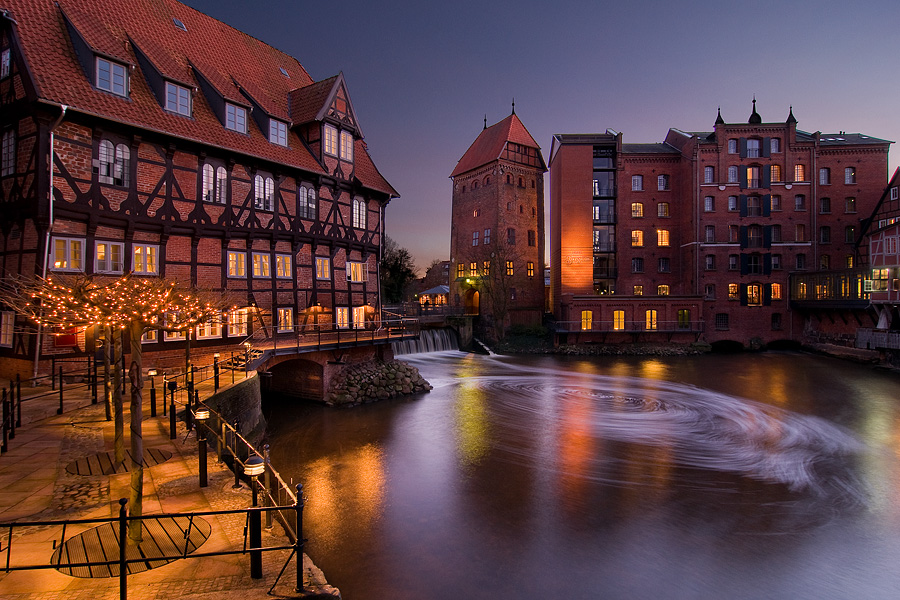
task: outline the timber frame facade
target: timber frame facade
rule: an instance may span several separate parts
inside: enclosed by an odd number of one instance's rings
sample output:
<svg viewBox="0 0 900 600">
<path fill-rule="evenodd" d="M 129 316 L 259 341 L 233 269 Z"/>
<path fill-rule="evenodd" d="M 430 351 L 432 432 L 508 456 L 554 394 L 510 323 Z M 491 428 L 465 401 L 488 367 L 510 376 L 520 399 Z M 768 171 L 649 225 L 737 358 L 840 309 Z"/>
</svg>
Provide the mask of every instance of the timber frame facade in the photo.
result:
<svg viewBox="0 0 900 600">
<path fill-rule="evenodd" d="M 211 352 L 238 346 L 250 336 L 268 338 L 313 327 L 317 330 L 374 328 L 380 308 L 378 267 L 385 205 L 398 194 L 371 162 L 342 74 L 317 82 L 292 57 L 174 0 L 64 0 L 0 0 L 0 131 L 3 140 L 0 182 L 0 267 L 4 277 L 82 273 L 101 278 L 126 274 L 166 278 L 239 297 L 239 308 L 195 332 L 194 347 Z M 92 351 L 91 332 L 59 337 L 46 331 L 39 343 L 34 326 L 1 307 L 0 361 L 8 373 L 53 355 L 77 355 Z M 144 337 L 144 352 L 183 355 L 184 336 L 161 333 Z M 217 39 L 213 49 L 204 40 Z"/>
</svg>

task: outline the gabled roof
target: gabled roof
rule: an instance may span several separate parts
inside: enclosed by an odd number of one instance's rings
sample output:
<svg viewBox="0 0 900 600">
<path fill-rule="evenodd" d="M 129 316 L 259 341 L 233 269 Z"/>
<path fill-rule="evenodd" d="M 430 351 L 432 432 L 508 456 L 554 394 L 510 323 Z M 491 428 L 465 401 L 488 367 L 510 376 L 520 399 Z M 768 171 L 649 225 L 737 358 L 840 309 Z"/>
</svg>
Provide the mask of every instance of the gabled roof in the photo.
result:
<svg viewBox="0 0 900 600">
<path fill-rule="evenodd" d="M 496 124 L 484 129 L 461 158 L 450 176 L 454 177 L 482 166 L 500 158 L 507 142 L 511 142 L 540 150 L 540 146 L 535 141 L 516 114 L 512 114 Z"/>
<path fill-rule="evenodd" d="M 195 88 L 214 89 L 224 100 L 247 106 L 254 104 L 270 115 L 290 122 L 289 95 L 292 90 L 307 88 L 314 82 L 298 60 L 249 35 L 174 0 L 0 0 L 0 8 L 8 10 L 17 24 L 14 30 L 34 84 L 38 101 L 67 105 L 69 114 L 87 114 L 148 131 L 158 132 L 274 163 L 292 166 L 316 174 L 325 174 L 323 166 L 293 131 L 289 133 L 288 148 L 268 142 L 267 133 L 252 125 L 246 134 L 226 129 L 204 93 L 194 92 L 191 118 L 165 112 L 138 64 L 138 51 L 162 77 Z M 130 66 L 130 93 L 127 99 L 98 89 L 85 73 L 93 70 L 94 53 Z M 358 179 L 363 186 L 397 194 L 377 171 L 364 148 L 357 156 L 362 157 Z M 175 19 L 184 25 L 184 31 L 176 24 Z"/>
<path fill-rule="evenodd" d="M 378 170 L 368 153 L 366 143 L 362 140 L 356 138 L 354 146 L 355 168 L 354 173 L 359 182 L 366 187 L 379 191 L 394 197 L 399 197 L 399 193 L 391 186 Z"/>
</svg>

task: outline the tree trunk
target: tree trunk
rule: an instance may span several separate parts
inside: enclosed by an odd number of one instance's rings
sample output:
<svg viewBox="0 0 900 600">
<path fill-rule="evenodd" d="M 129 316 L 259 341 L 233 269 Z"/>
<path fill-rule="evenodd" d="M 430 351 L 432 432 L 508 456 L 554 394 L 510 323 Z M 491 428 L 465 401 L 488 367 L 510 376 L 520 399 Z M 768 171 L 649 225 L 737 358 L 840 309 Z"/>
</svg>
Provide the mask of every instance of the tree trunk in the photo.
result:
<svg viewBox="0 0 900 600">
<path fill-rule="evenodd" d="M 112 350 L 112 341 L 111 328 L 107 326 L 102 327 L 103 344 L 102 348 L 103 354 L 103 372 L 104 378 L 103 382 L 105 413 L 106 421 L 111 421 L 113 418 L 112 410 L 113 402 L 113 395 L 111 377 L 111 366 L 110 357 Z"/>
<path fill-rule="evenodd" d="M 131 484 L 129 504 L 131 517 L 138 517 L 142 516 L 143 470 L 144 464 L 142 434 L 142 390 L 143 386 L 141 336 L 144 328 L 140 322 L 132 322 L 129 328 L 131 347 L 131 362 L 129 370 L 129 376 L 131 383 L 130 423 L 131 461 Z M 142 540 L 142 520 L 130 520 L 128 530 L 129 542 L 138 545 Z"/>
<path fill-rule="evenodd" d="M 124 390 L 124 375 L 121 360 L 123 350 L 120 331 L 114 329 L 111 336 L 113 340 L 113 401 L 115 417 L 114 429 L 115 433 L 114 440 L 115 462 L 117 466 L 124 465 L 125 455 L 123 394 Z"/>
</svg>

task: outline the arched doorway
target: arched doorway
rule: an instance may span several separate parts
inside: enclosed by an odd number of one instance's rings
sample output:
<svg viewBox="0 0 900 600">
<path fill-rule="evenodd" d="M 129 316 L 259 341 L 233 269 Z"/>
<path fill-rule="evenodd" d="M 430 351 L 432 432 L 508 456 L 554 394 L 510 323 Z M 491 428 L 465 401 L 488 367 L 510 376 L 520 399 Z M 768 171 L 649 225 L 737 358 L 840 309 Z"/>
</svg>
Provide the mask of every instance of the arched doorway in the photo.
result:
<svg viewBox="0 0 900 600">
<path fill-rule="evenodd" d="M 464 302 L 465 300 L 465 313 L 468 315 L 476 315 L 480 314 L 479 308 L 480 306 L 480 295 L 478 291 L 474 289 L 471 289 L 466 292 Z"/>
</svg>

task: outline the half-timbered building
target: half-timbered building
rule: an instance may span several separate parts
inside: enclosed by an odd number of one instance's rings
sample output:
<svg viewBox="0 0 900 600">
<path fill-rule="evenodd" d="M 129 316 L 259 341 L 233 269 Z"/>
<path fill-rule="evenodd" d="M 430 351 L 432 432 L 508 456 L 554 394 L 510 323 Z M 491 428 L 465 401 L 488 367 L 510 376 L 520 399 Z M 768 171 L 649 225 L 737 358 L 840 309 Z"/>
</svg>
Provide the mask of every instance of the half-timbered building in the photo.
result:
<svg viewBox="0 0 900 600">
<path fill-rule="evenodd" d="M 174 0 L 0 0 L 0 129 L 2 144 L 0 183 L 0 267 L 4 276 L 82 273 L 102 277 L 128 273 L 173 279 L 200 288 L 227 291 L 240 301 L 223 320 L 197 329 L 195 347 L 207 350 L 240 343 L 252 335 L 268 337 L 312 326 L 321 329 L 371 328 L 379 307 L 378 262 L 385 205 L 398 194 L 373 164 L 342 73 L 316 82 L 295 58 Z M 3 309 L 0 354 L 13 371 L 39 358 L 90 350 L 84 335 L 39 338 L 23 319 Z M 145 352 L 179 351 L 186 342 L 182 334 L 145 335 Z"/>
</svg>

